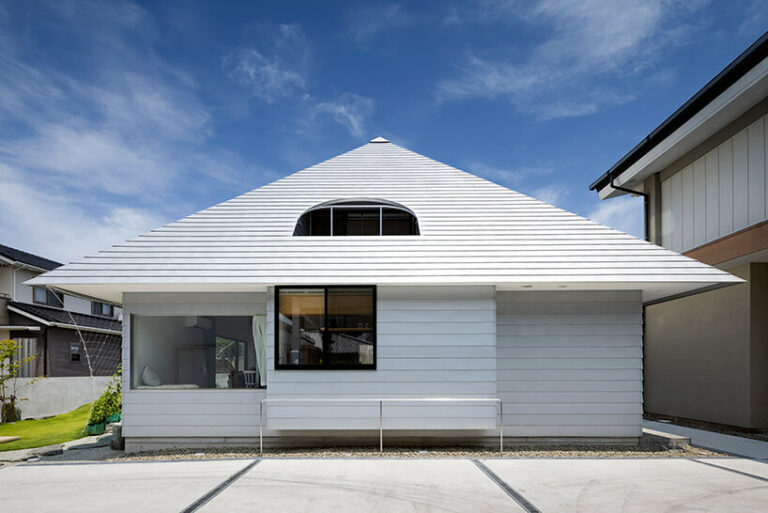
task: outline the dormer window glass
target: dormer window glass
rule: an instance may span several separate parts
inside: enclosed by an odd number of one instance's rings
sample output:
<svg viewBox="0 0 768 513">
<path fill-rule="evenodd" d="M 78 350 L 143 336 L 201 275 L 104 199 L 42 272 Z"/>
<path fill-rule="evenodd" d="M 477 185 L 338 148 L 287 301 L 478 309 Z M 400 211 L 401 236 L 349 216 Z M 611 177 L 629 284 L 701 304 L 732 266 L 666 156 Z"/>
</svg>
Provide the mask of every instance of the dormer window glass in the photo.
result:
<svg viewBox="0 0 768 513">
<path fill-rule="evenodd" d="M 294 236 L 387 236 L 400 235 L 411 236 L 420 234 L 417 217 L 408 209 L 395 203 L 381 201 L 361 200 L 348 200 L 321 204 L 305 212 L 299 219 L 295 227 Z"/>
</svg>

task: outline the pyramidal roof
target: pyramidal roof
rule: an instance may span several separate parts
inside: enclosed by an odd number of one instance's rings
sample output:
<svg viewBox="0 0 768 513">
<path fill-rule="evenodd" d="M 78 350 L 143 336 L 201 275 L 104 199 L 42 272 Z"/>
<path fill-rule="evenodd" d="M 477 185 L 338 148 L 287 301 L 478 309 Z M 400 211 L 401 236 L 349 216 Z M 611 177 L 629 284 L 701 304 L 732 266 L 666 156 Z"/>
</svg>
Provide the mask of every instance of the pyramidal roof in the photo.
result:
<svg viewBox="0 0 768 513">
<path fill-rule="evenodd" d="M 558 208 L 377 138 L 365 145 L 90 256 L 55 269 L 27 283 L 54 285 L 62 289 L 120 302 L 124 291 L 211 291 L 262 290 L 271 285 L 369 284 L 390 285 L 494 285 L 499 290 L 556 290 L 641 289 L 645 302 L 710 286 L 741 282 L 732 275 Z M 418 217 L 420 236 L 293 237 L 296 220 L 308 209 L 324 202 L 345 199 L 380 199 L 402 204 Z"/>
</svg>

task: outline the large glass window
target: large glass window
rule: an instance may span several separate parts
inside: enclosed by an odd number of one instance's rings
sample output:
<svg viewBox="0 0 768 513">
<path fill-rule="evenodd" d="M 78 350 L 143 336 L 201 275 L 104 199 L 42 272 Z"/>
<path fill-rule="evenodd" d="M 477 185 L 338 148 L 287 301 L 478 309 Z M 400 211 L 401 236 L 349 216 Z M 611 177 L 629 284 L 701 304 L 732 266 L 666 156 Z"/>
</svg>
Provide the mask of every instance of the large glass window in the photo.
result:
<svg viewBox="0 0 768 513">
<path fill-rule="evenodd" d="M 277 291 L 275 360 L 277 369 L 375 369 L 375 287 L 321 287 L 313 288 L 279 287 Z"/>
<path fill-rule="evenodd" d="M 262 388 L 266 387 L 265 372 L 265 316 L 166 316 L 132 315 L 131 335 L 132 365 L 132 387 L 136 389 L 227 389 Z"/>
<path fill-rule="evenodd" d="M 414 214 L 404 207 L 395 204 L 372 201 L 342 201 L 318 206 L 304 213 L 299 219 L 295 227 L 294 236 L 365 236 L 396 235 L 419 235 L 418 222 Z"/>
</svg>

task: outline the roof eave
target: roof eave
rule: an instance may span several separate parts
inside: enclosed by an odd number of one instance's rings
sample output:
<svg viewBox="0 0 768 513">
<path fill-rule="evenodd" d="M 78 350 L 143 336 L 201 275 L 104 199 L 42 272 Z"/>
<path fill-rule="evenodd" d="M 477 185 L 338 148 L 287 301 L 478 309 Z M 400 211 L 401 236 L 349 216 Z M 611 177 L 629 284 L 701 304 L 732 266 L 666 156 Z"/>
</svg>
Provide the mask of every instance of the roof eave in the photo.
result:
<svg viewBox="0 0 768 513">
<path fill-rule="evenodd" d="M 768 57 L 768 31 L 755 42 L 670 116 L 589 186 L 589 190 L 601 190 L 610 184 L 611 175 L 616 180 L 635 163 L 693 118 L 699 112 L 716 98 L 724 93 L 751 70 Z"/>
</svg>

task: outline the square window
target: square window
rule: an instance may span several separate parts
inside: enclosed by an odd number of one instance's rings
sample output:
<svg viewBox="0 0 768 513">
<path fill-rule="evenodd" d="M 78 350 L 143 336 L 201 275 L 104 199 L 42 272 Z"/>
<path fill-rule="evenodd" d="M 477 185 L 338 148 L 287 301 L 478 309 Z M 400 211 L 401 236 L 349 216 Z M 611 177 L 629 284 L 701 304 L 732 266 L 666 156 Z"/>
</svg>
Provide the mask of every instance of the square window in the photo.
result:
<svg viewBox="0 0 768 513">
<path fill-rule="evenodd" d="M 276 332 L 275 355 L 276 369 L 376 369 L 375 346 L 376 323 L 375 314 L 375 286 L 363 287 L 322 287 L 312 288 L 280 287 L 276 288 Z"/>
</svg>

